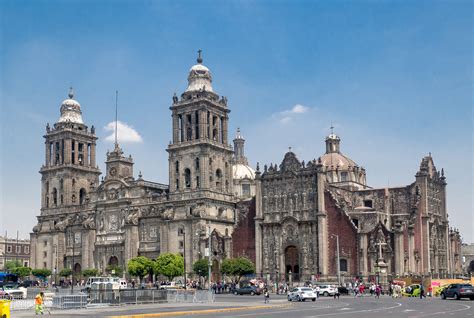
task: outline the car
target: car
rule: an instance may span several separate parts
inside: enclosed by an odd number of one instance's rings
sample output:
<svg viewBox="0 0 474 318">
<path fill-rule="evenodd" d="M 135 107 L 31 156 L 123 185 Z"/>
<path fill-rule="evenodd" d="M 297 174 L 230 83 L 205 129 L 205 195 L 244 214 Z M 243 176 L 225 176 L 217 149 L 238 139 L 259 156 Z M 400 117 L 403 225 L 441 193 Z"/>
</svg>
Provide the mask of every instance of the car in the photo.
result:
<svg viewBox="0 0 474 318">
<path fill-rule="evenodd" d="M 4 285 L 0 290 L 0 297 L 2 298 L 15 299 L 25 299 L 27 296 L 27 289 L 23 287 L 21 287 L 10 285 Z"/>
<path fill-rule="evenodd" d="M 337 286 L 337 289 L 340 295 L 348 295 L 349 293 L 349 289 L 347 287 L 343 286 L 339 286 L 338 288 Z"/>
<path fill-rule="evenodd" d="M 21 287 L 26 287 L 24 288 L 33 287 L 39 286 L 39 282 L 34 280 L 26 280 L 22 281 L 19 285 Z"/>
<path fill-rule="evenodd" d="M 419 297 L 421 292 L 421 289 L 420 284 L 412 284 L 403 289 L 402 290 L 402 294 L 403 296 L 412 297 Z"/>
<path fill-rule="evenodd" d="M 333 296 L 336 294 L 337 288 L 335 285 L 318 285 L 319 287 L 319 295 L 326 296 Z"/>
<path fill-rule="evenodd" d="M 289 291 L 287 297 L 288 301 L 294 301 L 292 300 L 300 301 L 304 301 L 307 299 L 311 299 L 312 301 L 316 301 L 317 296 L 313 289 L 309 287 L 296 287 Z"/>
<path fill-rule="evenodd" d="M 441 293 L 440 295 L 442 299 L 451 298 L 451 297 L 457 300 L 461 299 L 462 298 L 469 298 L 470 300 L 474 300 L 474 287 L 470 284 L 465 284 L 457 283 L 455 284 L 451 284 L 444 289 Z"/>
<path fill-rule="evenodd" d="M 249 294 L 253 296 L 254 295 L 260 295 L 261 293 L 260 289 L 255 286 L 253 286 L 249 285 L 241 288 L 237 288 L 233 290 L 233 294 L 236 295 L 240 295 Z"/>
</svg>

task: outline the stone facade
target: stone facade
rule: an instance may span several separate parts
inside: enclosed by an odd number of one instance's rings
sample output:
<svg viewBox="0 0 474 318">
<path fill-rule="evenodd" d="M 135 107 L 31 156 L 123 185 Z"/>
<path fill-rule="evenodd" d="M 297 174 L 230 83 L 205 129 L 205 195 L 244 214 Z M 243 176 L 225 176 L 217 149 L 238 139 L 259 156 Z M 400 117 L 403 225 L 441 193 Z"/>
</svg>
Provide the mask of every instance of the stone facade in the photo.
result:
<svg viewBox="0 0 474 318">
<path fill-rule="evenodd" d="M 279 167 L 275 165 L 265 166 L 263 173 L 257 172 L 257 214 L 255 227 L 257 247 L 257 271 L 264 277 L 279 272 L 292 273 L 294 279 L 308 280 L 318 277 L 325 279 L 334 279 L 337 273 L 336 236 L 339 241 L 340 271 L 343 276 L 371 279 L 380 274 L 381 262 L 389 278 L 409 276 L 431 276 L 435 278 L 443 278 L 461 274 L 460 245 L 461 241 L 459 233 L 449 228 L 446 206 L 446 180 L 443 170 L 439 171 L 435 168 L 431 155 L 423 158 L 414 182 L 406 187 L 374 189 L 366 185 L 365 170 L 340 152 L 340 138 L 332 133 L 326 140 L 326 154 L 305 164 L 299 161 L 294 153 L 288 152 Z"/>
<path fill-rule="evenodd" d="M 219 267 L 224 258 L 245 255 L 255 262 L 258 276 L 273 280 L 292 279 L 298 280 L 335 279 L 338 266 L 343 277 L 359 277 L 369 279 L 379 273 L 382 262 L 391 277 L 418 275 L 444 277 L 461 273 L 460 233 L 449 228 L 446 206 L 446 179 L 443 172 L 436 169 L 431 155 L 423 158 L 413 183 L 403 187 L 374 189 L 366 184 L 366 170 L 341 152 L 341 139 L 332 132 L 326 139 L 326 152 L 316 160 L 300 161 L 291 150 L 286 153 L 280 165 L 264 165 L 262 171 L 250 167 L 244 152 L 244 139 L 238 130 L 231 147 L 228 137 L 229 110 L 227 98 L 214 92 L 211 73 L 199 57 L 197 63 L 189 71 L 187 89 L 178 97 L 175 93 L 170 108 L 172 119 L 172 140 L 166 150 L 169 157 L 169 185 L 144 180 L 140 172 L 135 179 L 133 157 L 125 155 L 117 140 L 112 151 L 107 153 L 105 176 L 99 181 L 100 171 L 96 164 L 96 140 L 95 129 L 84 124 L 81 107 L 70 90 L 69 97 L 61 105 L 61 116 L 52 128 L 47 124 L 45 137 L 45 162 L 40 171 L 42 178 L 41 211 L 31 237 L 31 267 L 56 269 L 71 268 L 76 272 L 95 267 L 105 273 L 108 266 L 118 266 L 125 269 L 130 258 L 141 255 L 153 258 L 165 252 L 184 254 L 187 272 L 191 272 L 192 264 L 210 251 L 214 279 L 219 279 Z M 339 265 L 337 261 L 337 242 L 339 242 Z"/>
<path fill-rule="evenodd" d="M 0 236 L 0 271 L 5 271 L 5 263 L 11 261 L 16 261 L 20 262 L 23 266 L 30 267 L 30 240 L 24 239 L 9 238 L 4 236 Z"/>
<path fill-rule="evenodd" d="M 192 264 L 198 259 L 204 257 L 210 248 L 215 276 L 218 276 L 220 263 L 224 258 L 233 256 L 232 235 L 238 219 L 237 206 L 241 196 L 234 194 L 233 166 L 244 157 L 235 158 L 233 148 L 228 143 L 228 113 L 227 98 L 216 94 L 213 89 L 211 73 L 198 57 L 198 63 L 190 69 L 187 88 L 180 98 L 173 96 L 171 108 L 172 118 L 172 141 L 168 147 L 169 161 L 169 186 L 144 180 L 141 174 L 134 178 L 132 156 L 125 156 L 116 140 L 113 151 L 107 153 L 106 164 L 106 174 L 99 183 L 100 172 L 95 162 L 95 145 L 97 139 L 93 125 L 90 130 L 83 122 L 80 104 L 75 99 L 72 90 L 61 106 L 61 117 L 52 129 L 47 124 L 45 165 L 41 169 L 43 191 L 41 213 L 31 235 L 31 267 L 44 267 L 54 269 L 73 268 L 76 273 L 88 268 L 97 268 L 105 273 L 107 266 L 119 266 L 125 270 L 130 258 L 141 255 L 153 258 L 164 252 L 180 253 L 185 255 L 187 272 L 191 272 Z M 237 143 L 243 157 L 243 143 Z M 255 183 L 248 178 L 248 184 Z"/>
</svg>

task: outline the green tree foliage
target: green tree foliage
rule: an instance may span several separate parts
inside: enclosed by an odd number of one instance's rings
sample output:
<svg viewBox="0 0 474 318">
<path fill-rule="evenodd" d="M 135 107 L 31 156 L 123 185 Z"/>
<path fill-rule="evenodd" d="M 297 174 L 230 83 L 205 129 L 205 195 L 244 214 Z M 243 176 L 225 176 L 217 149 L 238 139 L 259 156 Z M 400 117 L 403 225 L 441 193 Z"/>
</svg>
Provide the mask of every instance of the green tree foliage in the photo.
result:
<svg viewBox="0 0 474 318">
<path fill-rule="evenodd" d="M 65 268 L 63 269 L 59 272 L 59 276 L 63 277 L 67 277 L 71 276 L 72 272 L 73 271 L 69 268 Z"/>
<path fill-rule="evenodd" d="M 106 272 L 111 275 L 117 277 L 118 277 L 122 276 L 123 272 L 123 270 L 120 266 L 114 265 L 108 265 L 106 268 Z"/>
<path fill-rule="evenodd" d="M 180 276 L 184 274 L 184 259 L 180 254 L 164 253 L 157 258 L 154 263 L 154 273 L 163 275 L 167 277 L 171 282 L 174 277 Z"/>
<path fill-rule="evenodd" d="M 199 259 L 201 260 L 197 260 L 193 265 L 193 272 L 199 276 L 207 277 L 208 275 L 208 260 L 206 259 Z"/>
<path fill-rule="evenodd" d="M 85 269 L 82 271 L 82 275 L 85 277 L 90 277 L 97 276 L 99 272 L 98 269 Z"/>
<path fill-rule="evenodd" d="M 41 279 L 45 279 L 45 278 L 50 276 L 51 274 L 51 270 L 47 269 L 33 269 L 31 272 L 34 276 L 39 278 Z"/>
<path fill-rule="evenodd" d="M 153 270 L 154 266 L 153 261 L 146 257 L 142 256 L 138 256 L 138 257 L 133 258 L 128 261 L 128 273 L 133 276 L 137 276 L 140 278 L 140 282 L 143 278 L 143 277 L 153 272 Z"/>
<path fill-rule="evenodd" d="M 10 260 L 12 261 L 7 261 L 5 264 L 5 269 L 7 272 L 11 272 L 14 268 L 21 267 L 22 265 L 22 263 L 20 261 L 16 260 Z"/>
<path fill-rule="evenodd" d="M 31 271 L 31 268 L 29 267 L 20 266 L 12 269 L 11 272 L 21 278 L 25 277 L 30 275 Z"/>
<path fill-rule="evenodd" d="M 222 273 L 230 276 L 234 276 L 237 282 L 245 275 L 254 274 L 255 272 L 255 265 L 248 259 L 244 257 L 237 257 L 239 258 L 226 259 L 222 262 L 221 269 Z"/>
</svg>

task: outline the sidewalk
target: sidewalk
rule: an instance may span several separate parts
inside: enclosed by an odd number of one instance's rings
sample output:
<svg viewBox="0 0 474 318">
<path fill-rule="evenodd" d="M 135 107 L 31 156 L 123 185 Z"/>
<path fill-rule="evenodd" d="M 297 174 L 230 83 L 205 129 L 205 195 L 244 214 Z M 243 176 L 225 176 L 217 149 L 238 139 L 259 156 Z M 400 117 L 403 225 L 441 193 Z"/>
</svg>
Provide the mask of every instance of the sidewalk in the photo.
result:
<svg viewBox="0 0 474 318">
<path fill-rule="evenodd" d="M 238 302 L 225 302 L 203 303 L 173 303 L 153 304 L 133 305 L 115 306 L 99 307 L 83 309 L 59 310 L 50 310 L 51 316 L 62 317 L 114 317 L 139 316 L 145 314 L 152 313 L 165 316 L 167 315 L 188 314 L 196 314 L 200 311 L 204 311 L 207 313 L 227 312 L 254 309 L 261 309 L 286 306 L 291 305 L 285 300 L 276 300 L 272 301 L 268 304 L 264 304 L 263 300 L 259 301 L 242 303 Z M 21 318 L 36 317 L 33 309 L 29 311 L 12 311 L 11 318 L 23 317 Z M 48 310 L 44 310 L 44 316 L 49 316 Z"/>
</svg>

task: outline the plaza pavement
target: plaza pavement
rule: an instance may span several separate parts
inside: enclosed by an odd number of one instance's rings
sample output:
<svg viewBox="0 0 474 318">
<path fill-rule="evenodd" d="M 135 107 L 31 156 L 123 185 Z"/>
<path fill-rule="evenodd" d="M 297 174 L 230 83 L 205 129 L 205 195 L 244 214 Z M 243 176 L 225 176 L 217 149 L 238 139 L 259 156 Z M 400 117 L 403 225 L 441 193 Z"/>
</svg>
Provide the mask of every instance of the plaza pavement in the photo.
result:
<svg viewBox="0 0 474 318">
<path fill-rule="evenodd" d="M 270 304 L 264 304 L 262 296 L 247 296 L 217 295 L 215 303 L 203 303 L 193 304 L 188 303 L 136 305 L 129 305 L 117 307 L 107 307 L 72 310 L 51 311 L 51 316 L 58 317 L 94 317 L 127 318 L 178 317 L 192 316 L 196 317 L 215 317 L 224 318 L 247 317 L 277 318 L 281 317 L 300 318 L 332 317 L 369 318 L 404 318 L 433 317 L 474 318 L 474 301 L 464 300 L 459 301 L 449 300 L 442 300 L 438 298 L 428 298 L 421 300 L 417 298 L 407 298 L 395 299 L 385 296 L 378 299 L 369 296 L 355 298 L 351 296 L 346 296 L 335 300 L 329 297 L 321 298 L 315 302 L 288 302 L 283 295 L 272 295 Z M 11 317 L 35 317 L 33 310 L 28 312 L 24 311 L 13 312 Z M 45 316 L 50 314 L 45 311 Z"/>
</svg>

